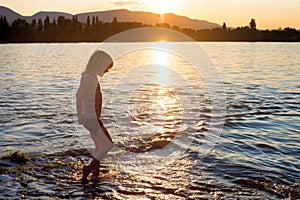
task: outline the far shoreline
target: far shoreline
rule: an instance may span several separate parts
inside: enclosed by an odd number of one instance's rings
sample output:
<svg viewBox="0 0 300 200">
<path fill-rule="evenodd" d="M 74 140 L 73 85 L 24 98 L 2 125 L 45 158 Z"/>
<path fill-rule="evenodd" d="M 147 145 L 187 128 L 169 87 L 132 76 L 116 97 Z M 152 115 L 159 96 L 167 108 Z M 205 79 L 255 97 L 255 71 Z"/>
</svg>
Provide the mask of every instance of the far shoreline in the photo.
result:
<svg viewBox="0 0 300 200">
<path fill-rule="evenodd" d="M 44 41 L 28 42 L 21 41 L 13 42 L 0 42 L 0 44 L 72 44 L 79 43 L 77 44 L 88 43 L 86 44 L 93 43 L 159 43 L 163 42 L 170 43 L 187 43 L 191 42 L 208 43 L 212 42 L 215 43 L 299 43 L 300 41 L 293 41 L 285 40 L 287 41 L 281 40 L 283 41 L 273 40 L 275 41 L 265 40 L 266 41 L 260 40 L 256 41 L 246 40 L 238 41 L 240 40 L 230 40 L 232 41 L 227 40 L 221 41 L 223 40 L 203 40 L 195 41 L 197 40 L 193 41 L 59 41 L 61 42 L 53 41 L 48 41 L 42 42 Z"/>
</svg>

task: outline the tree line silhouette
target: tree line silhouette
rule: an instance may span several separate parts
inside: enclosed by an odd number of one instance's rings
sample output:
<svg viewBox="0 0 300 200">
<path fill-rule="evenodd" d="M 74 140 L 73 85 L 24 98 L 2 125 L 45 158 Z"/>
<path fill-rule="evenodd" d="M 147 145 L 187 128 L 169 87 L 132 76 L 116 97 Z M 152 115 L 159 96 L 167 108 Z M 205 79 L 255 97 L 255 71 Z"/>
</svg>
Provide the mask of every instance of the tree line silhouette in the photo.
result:
<svg viewBox="0 0 300 200">
<path fill-rule="evenodd" d="M 135 28 L 150 27 L 160 27 L 175 30 L 187 35 L 197 41 L 277 41 L 300 42 L 300 31 L 289 27 L 283 29 L 271 30 L 258 30 L 256 27 L 256 20 L 252 18 L 248 26 L 233 28 L 227 28 L 226 24 L 224 21 L 222 28 L 206 29 L 197 30 L 188 28 L 181 28 L 174 25 L 172 26 L 166 23 L 160 23 L 155 26 L 138 22 L 119 22 L 116 17 L 110 22 L 102 22 L 97 16 L 90 18 L 89 15 L 84 23 L 78 21 L 78 17 L 74 16 L 70 19 L 60 16 L 51 22 L 48 15 L 44 20 L 40 19 L 39 20 L 33 19 L 31 23 L 29 23 L 23 19 L 15 19 L 10 26 L 5 16 L 0 16 L 0 42 L 3 43 L 38 42 L 100 42 L 118 33 Z"/>
</svg>

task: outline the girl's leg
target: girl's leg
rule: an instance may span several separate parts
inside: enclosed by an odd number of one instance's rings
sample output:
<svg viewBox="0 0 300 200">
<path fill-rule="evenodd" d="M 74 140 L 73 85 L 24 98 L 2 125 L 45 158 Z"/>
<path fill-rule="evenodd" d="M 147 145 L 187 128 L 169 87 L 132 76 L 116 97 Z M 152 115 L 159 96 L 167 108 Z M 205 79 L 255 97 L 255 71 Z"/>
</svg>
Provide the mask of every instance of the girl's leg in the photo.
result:
<svg viewBox="0 0 300 200">
<path fill-rule="evenodd" d="M 95 146 L 94 156 L 92 161 L 91 162 L 88 166 L 84 166 L 83 169 L 82 181 L 85 182 L 87 182 L 87 178 L 92 171 L 94 176 L 98 177 L 99 175 L 100 160 L 102 159 L 113 146 L 113 144 L 103 131 L 104 130 L 100 129 L 99 130 L 97 134 L 91 134 L 92 139 L 94 140 Z"/>
<path fill-rule="evenodd" d="M 100 161 L 107 153 L 113 146 L 113 143 L 111 138 L 108 132 L 101 121 L 97 119 L 96 123 L 94 120 L 92 124 L 90 124 L 92 125 L 87 127 L 91 134 L 91 136 L 95 144 L 95 148 L 94 155 L 93 159 L 89 165 L 83 167 L 83 173 L 82 178 L 83 182 L 86 182 L 87 180 L 88 175 L 93 171 L 93 175 L 95 176 L 99 176 L 99 173 Z M 97 130 L 96 132 L 94 131 Z"/>
<path fill-rule="evenodd" d="M 96 134 L 91 135 L 92 138 L 94 142 L 96 147 L 94 152 L 93 156 L 99 160 L 100 160 L 105 157 L 107 153 L 111 150 L 114 144 L 113 143 L 110 139 L 105 133 L 105 132 L 101 127 Z"/>
<path fill-rule="evenodd" d="M 86 166 L 83 167 L 82 172 L 82 180 L 83 182 L 87 182 L 88 181 L 87 178 L 93 169 L 97 166 L 99 166 L 100 161 L 93 157 L 93 158 L 90 164 Z M 85 121 L 84 127 L 89 130 L 90 134 L 92 135 L 96 134 L 99 128 L 99 124 L 97 119 L 90 119 Z M 97 146 L 96 147 L 97 149 Z"/>
<path fill-rule="evenodd" d="M 109 140 L 113 143 L 112 139 L 109 133 L 103 124 L 103 122 L 102 121 L 98 119 L 98 124 L 99 122 L 100 127 L 105 135 L 107 136 Z"/>
</svg>

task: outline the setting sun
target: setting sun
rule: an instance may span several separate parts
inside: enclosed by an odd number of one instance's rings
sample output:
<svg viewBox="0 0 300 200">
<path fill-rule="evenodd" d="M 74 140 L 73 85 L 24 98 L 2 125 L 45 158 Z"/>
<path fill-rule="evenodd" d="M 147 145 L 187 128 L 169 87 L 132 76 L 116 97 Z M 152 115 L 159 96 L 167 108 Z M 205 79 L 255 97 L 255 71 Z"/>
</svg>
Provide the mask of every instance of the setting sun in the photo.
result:
<svg viewBox="0 0 300 200">
<path fill-rule="evenodd" d="M 152 11 L 156 13 L 163 14 L 169 12 L 170 12 L 171 8 L 173 11 L 178 5 L 179 0 L 140 0 L 141 3 L 143 3 L 149 7 Z"/>
</svg>

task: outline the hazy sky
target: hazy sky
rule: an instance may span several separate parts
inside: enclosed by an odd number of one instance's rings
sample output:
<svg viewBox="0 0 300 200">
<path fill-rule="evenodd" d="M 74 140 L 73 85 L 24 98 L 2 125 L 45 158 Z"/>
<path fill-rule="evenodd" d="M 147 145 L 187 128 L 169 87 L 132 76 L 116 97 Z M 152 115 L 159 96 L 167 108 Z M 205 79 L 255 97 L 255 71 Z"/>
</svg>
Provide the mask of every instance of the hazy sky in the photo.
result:
<svg viewBox="0 0 300 200">
<path fill-rule="evenodd" d="M 32 15 L 39 11 L 61 11 L 75 14 L 92 11 L 97 11 L 126 8 L 125 9 L 133 10 L 148 11 L 160 13 L 166 13 L 171 12 L 176 14 L 188 16 L 189 18 L 201 19 L 220 24 L 226 22 L 227 26 L 230 27 L 244 26 L 248 24 L 251 18 L 255 18 L 257 23 L 257 28 L 262 29 L 274 29 L 288 27 L 292 27 L 300 29 L 300 0 L 85 0 L 87 1 L 81 0 L 0 0 L 0 5 L 6 6 L 23 15 Z"/>
</svg>

